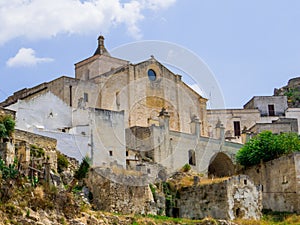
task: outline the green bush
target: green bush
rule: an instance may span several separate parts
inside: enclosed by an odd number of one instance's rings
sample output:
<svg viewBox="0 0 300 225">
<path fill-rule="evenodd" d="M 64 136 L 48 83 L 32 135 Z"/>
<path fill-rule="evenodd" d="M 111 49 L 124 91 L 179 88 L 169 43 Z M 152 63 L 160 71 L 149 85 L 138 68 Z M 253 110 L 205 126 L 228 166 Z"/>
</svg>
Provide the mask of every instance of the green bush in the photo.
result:
<svg viewBox="0 0 300 225">
<path fill-rule="evenodd" d="M 88 156 L 84 157 L 82 162 L 81 163 L 79 168 L 75 173 L 74 177 L 79 180 L 80 180 L 86 177 L 87 174 L 89 170 L 91 162 L 91 160 Z"/>
<path fill-rule="evenodd" d="M 67 158 L 62 154 L 59 152 L 57 152 L 57 162 L 58 172 L 60 173 L 64 170 L 68 168 L 69 164 L 69 162 Z"/>
<path fill-rule="evenodd" d="M 184 172 L 188 172 L 191 168 L 190 164 L 186 163 L 182 168 L 183 173 Z"/>
<path fill-rule="evenodd" d="M 3 180 L 4 179 L 14 179 L 16 178 L 18 174 L 18 170 L 17 167 L 18 163 L 17 160 L 14 160 L 14 163 L 9 165 L 10 166 L 6 166 L 5 163 L 1 157 L 0 158 L 0 172 Z"/>
</svg>

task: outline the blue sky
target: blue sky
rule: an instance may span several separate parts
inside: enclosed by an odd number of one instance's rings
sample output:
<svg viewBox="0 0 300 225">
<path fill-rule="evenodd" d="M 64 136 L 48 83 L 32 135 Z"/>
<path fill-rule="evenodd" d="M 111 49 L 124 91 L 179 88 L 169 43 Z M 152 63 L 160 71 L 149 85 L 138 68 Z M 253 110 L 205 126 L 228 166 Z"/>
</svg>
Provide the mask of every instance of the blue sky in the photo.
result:
<svg viewBox="0 0 300 225">
<path fill-rule="evenodd" d="M 219 84 L 224 96 L 226 107 L 231 108 L 241 108 L 252 96 L 265 95 L 273 95 L 273 88 L 284 86 L 290 78 L 297 77 L 300 73 L 300 1 L 294 0 L 283 1 L 269 0 L 261 1 L 253 0 L 249 1 L 231 0 L 222 1 L 218 0 L 143 0 L 139 1 L 97 0 L 84 1 L 74 0 L 14 0 L 8 1 L 0 0 L 0 102 L 14 92 L 26 87 L 31 87 L 43 82 L 49 81 L 63 75 L 74 76 L 74 64 L 92 55 L 96 48 L 98 34 L 104 34 L 107 49 L 112 49 L 130 42 L 149 40 L 156 40 L 174 43 L 193 51 L 209 66 Z"/>
</svg>

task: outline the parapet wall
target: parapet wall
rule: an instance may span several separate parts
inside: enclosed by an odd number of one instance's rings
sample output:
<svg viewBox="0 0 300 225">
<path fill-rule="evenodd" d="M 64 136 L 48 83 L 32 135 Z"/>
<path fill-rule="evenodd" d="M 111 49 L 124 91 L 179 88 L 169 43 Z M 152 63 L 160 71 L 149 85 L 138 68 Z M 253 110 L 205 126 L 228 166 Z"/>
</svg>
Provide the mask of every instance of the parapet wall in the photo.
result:
<svg viewBox="0 0 300 225">
<path fill-rule="evenodd" d="M 55 169 L 56 171 L 57 166 L 57 162 L 56 147 L 57 141 L 54 139 L 36 134 L 16 129 L 15 132 L 15 140 L 16 144 L 21 143 L 27 142 L 30 145 L 34 145 L 45 150 L 45 157 L 49 159 L 49 163 L 51 164 L 51 168 Z"/>
</svg>

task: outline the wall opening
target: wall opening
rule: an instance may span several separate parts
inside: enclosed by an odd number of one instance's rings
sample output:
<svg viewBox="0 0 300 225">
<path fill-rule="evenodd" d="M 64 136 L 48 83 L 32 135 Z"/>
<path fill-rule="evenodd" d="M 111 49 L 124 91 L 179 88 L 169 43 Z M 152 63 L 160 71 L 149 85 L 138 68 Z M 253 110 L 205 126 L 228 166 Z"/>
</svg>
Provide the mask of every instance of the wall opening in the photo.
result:
<svg viewBox="0 0 300 225">
<path fill-rule="evenodd" d="M 240 122 L 241 121 L 234 121 L 234 136 L 240 136 L 241 135 Z"/>
<path fill-rule="evenodd" d="M 235 170 L 235 169 L 234 165 L 232 161 L 225 153 L 220 152 L 218 153 L 217 153 L 211 158 L 208 169 L 208 177 L 222 177 L 231 176 L 234 174 Z"/>
<path fill-rule="evenodd" d="M 172 216 L 175 218 L 179 218 L 179 208 L 173 208 L 172 211 Z"/>
<path fill-rule="evenodd" d="M 268 106 L 268 112 L 269 116 L 275 116 L 275 108 L 273 104 L 269 105 Z"/>
<path fill-rule="evenodd" d="M 70 84 L 69 89 L 69 104 L 71 108 L 72 106 L 72 87 Z"/>
<path fill-rule="evenodd" d="M 236 217 L 239 218 L 240 216 L 240 208 L 237 208 L 235 212 Z"/>
<path fill-rule="evenodd" d="M 196 161 L 195 152 L 194 150 L 189 150 L 188 153 L 189 160 L 189 164 L 195 166 L 196 165 Z"/>
<path fill-rule="evenodd" d="M 84 93 L 84 102 L 88 102 L 88 93 Z"/>
</svg>

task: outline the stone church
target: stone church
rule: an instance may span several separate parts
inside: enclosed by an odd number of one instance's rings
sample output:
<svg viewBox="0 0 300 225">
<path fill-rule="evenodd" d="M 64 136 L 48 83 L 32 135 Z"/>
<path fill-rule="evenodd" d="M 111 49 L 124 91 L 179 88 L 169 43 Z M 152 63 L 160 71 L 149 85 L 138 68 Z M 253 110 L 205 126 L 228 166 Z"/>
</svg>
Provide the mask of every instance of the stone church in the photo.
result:
<svg viewBox="0 0 300 225">
<path fill-rule="evenodd" d="M 181 75 L 175 74 L 163 65 L 152 56 L 147 60 L 134 64 L 128 61 L 111 56 L 104 44 L 104 37 L 100 35 L 95 53 L 90 57 L 75 64 L 75 78 L 64 76 L 49 82 L 43 83 L 32 88 L 26 88 L 16 92 L 5 100 L 0 106 L 16 111 L 17 127 L 21 129 L 56 139 L 58 149 L 65 154 L 80 160 L 86 155 L 91 156 L 94 166 L 119 166 L 129 169 L 138 169 L 150 174 L 159 170 L 159 165 L 165 167 L 170 173 L 188 163 L 198 172 L 209 173 L 222 176 L 234 174 L 233 162 L 235 154 L 242 145 L 224 140 L 225 129 L 219 120 L 208 118 L 208 111 L 206 107 L 207 99 L 197 93 L 181 80 Z"/>
</svg>

